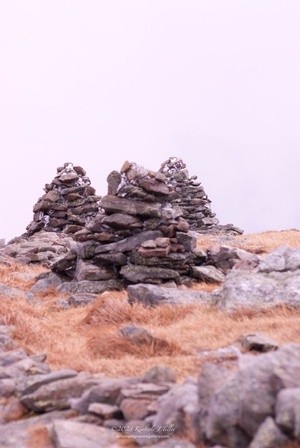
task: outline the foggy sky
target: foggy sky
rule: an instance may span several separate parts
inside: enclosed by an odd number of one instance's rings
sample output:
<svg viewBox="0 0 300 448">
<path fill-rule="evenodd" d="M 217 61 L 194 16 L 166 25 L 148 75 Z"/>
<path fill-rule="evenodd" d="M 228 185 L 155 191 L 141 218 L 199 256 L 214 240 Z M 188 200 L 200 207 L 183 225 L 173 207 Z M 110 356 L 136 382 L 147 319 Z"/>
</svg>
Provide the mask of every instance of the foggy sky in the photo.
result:
<svg viewBox="0 0 300 448">
<path fill-rule="evenodd" d="M 56 175 L 56 167 L 68 161 L 84 167 L 99 195 L 106 194 L 106 178 L 110 171 L 120 168 L 126 159 L 156 170 L 170 155 L 183 158 L 191 175 L 197 175 L 212 202 L 212 208 L 222 224 L 233 223 L 248 232 L 299 228 L 300 104 L 300 2 L 296 0 L 75 0 L 10 0 L 0 2 L 0 136 L 1 158 L 0 195 L 1 212 L 0 237 L 10 238 L 22 234 L 32 218 L 32 206 L 43 193 L 43 187 Z"/>
</svg>

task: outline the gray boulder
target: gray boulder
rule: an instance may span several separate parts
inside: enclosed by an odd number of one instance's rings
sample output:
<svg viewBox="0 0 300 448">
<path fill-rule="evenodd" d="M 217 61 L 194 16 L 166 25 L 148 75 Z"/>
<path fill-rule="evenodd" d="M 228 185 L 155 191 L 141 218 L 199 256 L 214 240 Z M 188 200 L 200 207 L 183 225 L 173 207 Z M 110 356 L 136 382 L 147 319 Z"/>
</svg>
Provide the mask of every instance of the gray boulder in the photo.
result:
<svg viewBox="0 0 300 448">
<path fill-rule="evenodd" d="M 172 269 L 158 267 L 142 266 L 131 265 L 127 265 L 122 267 L 120 273 L 122 277 L 123 277 L 128 281 L 134 283 L 144 283 L 151 282 L 149 283 L 157 282 L 161 283 L 161 281 L 172 280 L 179 281 L 180 276 L 179 276 L 178 272 Z"/>
<path fill-rule="evenodd" d="M 110 279 L 112 280 L 94 281 L 87 281 L 89 280 L 76 281 L 64 282 L 56 289 L 60 292 L 73 294 L 82 293 L 96 294 L 100 294 L 108 290 L 119 290 L 123 289 L 123 281 L 119 279 Z"/>
<path fill-rule="evenodd" d="M 283 304 L 297 308 L 300 308 L 300 270 L 295 271 L 279 272 L 273 272 L 269 274 L 259 272 L 233 271 L 228 274 L 223 286 L 218 292 L 220 297 L 219 306 L 224 309 L 229 310 L 233 310 L 243 308 L 266 308 Z"/>
<path fill-rule="evenodd" d="M 76 266 L 74 277 L 76 280 L 81 281 L 87 280 L 88 281 L 96 281 L 109 280 L 115 278 L 115 272 L 113 266 L 105 266 L 103 263 L 102 266 L 97 266 L 91 263 L 82 260 L 78 260 Z"/>
<path fill-rule="evenodd" d="M 57 288 L 63 281 L 61 277 L 53 272 L 47 272 L 40 275 L 36 278 L 36 283 L 31 287 L 30 291 L 33 293 L 40 293 L 52 288 Z"/>
<path fill-rule="evenodd" d="M 6 367 L 26 358 L 28 356 L 24 349 L 20 348 L 12 350 L 11 350 L 0 353 L 0 367 Z"/>
<path fill-rule="evenodd" d="M 196 266 L 192 268 L 192 273 L 194 278 L 199 279 L 199 280 L 211 283 L 220 283 L 224 281 L 225 280 L 225 276 L 222 271 L 221 271 L 213 266 Z"/>
<path fill-rule="evenodd" d="M 60 370 L 41 375 L 32 375 L 19 379 L 17 385 L 17 389 L 20 395 L 25 395 L 30 394 L 37 390 L 41 386 L 57 381 L 68 378 L 73 378 L 77 376 L 77 372 L 73 370 L 69 369 Z"/>
<path fill-rule="evenodd" d="M 75 410 L 81 414 L 86 414 L 91 403 L 101 403 L 115 405 L 121 393 L 121 389 L 129 386 L 129 385 L 137 383 L 138 380 L 134 378 L 130 379 L 109 379 L 105 378 L 100 380 L 99 380 L 98 384 L 90 388 L 83 393 L 80 397 L 76 398 L 71 398 L 69 401 L 71 408 Z"/>
<path fill-rule="evenodd" d="M 4 424 L 0 424 L 0 444 L 1 448 L 27 448 L 32 446 L 32 438 L 35 430 L 46 430 L 45 424 L 51 426 L 54 420 L 68 418 L 72 416 L 70 411 L 54 411 L 39 416 L 35 416 L 17 421 Z"/>
<path fill-rule="evenodd" d="M 191 441 L 196 443 L 199 439 L 198 410 L 198 392 L 196 382 L 187 380 L 184 384 L 173 386 L 168 393 L 164 394 L 158 401 L 158 411 L 152 421 L 154 428 L 157 428 L 157 432 L 159 435 L 163 435 L 163 429 L 168 427 L 171 435 L 183 435 L 188 434 Z"/>
<path fill-rule="evenodd" d="M 246 448 L 251 440 L 238 425 L 240 406 L 239 396 L 240 392 L 238 380 L 236 376 L 229 378 L 222 387 L 220 387 L 212 397 L 210 403 L 206 429 L 206 437 L 215 443 L 223 444 L 230 447 L 240 446 L 242 448 Z"/>
<path fill-rule="evenodd" d="M 74 307 L 80 306 L 84 306 L 89 304 L 95 300 L 98 296 L 100 294 L 86 293 L 74 293 L 76 294 L 72 294 L 67 300 L 65 305 L 63 302 L 63 306 L 67 307 L 72 306 L 76 306 Z"/>
<path fill-rule="evenodd" d="M 28 409 L 38 413 L 41 412 L 47 412 L 55 410 L 62 410 L 70 408 L 69 401 L 72 398 L 80 397 L 85 390 L 95 385 L 100 381 L 97 379 L 82 373 L 75 377 L 62 379 L 45 384 L 42 385 L 32 392 L 21 397 L 21 401 Z"/>
<path fill-rule="evenodd" d="M 278 395 L 275 409 L 276 417 L 276 424 L 280 427 L 286 432 L 293 436 L 300 442 L 300 387 L 296 388 L 292 388 L 281 390 Z"/>
<path fill-rule="evenodd" d="M 268 272 L 266 273 L 277 271 L 281 272 L 284 271 L 294 271 L 300 269 L 300 249 L 296 248 L 291 248 L 284 246 L 282 246 L 262 258 L 259 264 L 258 269 L 259 272 Z"/>
<path fill-rule="evenodd" d="M 95 448 L 104 447 L 110 448 L 117 447 L 116 440 L 116 434 L 112 431 L 108 429 L 99 427 L 94 425 L 66 420 L 57 420 L 53 422 L 52 437 L 56 448 Z"/>
<path fill-rule="evenodd" d="M 280 429 L 275 423 L 272 417 L 267 417 L 263 423 L 259 427 L 249 447 L 250 448 L 271 448 L 278 447 L 287 443 L 289 439 Z"/>
<path fill-rule="evenodd" d="M 299 371 L 300 367 L 300 344 L 287 344 L 276 351 L 263 354 L 255 357 L 248 355 L 241 357 L 239 370 L 235 373 L 224 375 L 223 385 L 221 376 L 216 375 L 216 390 L 209 394 L 207 399 L 201 399 L 202 388 L 199 388 L 200 410 L 204 407 L 204 415 L 207 420 L 205 434 L 210 441 L 232 447 L 247 447 L 259 428 L 267 418 L 275 416 L 275 407 L 278 393 L 283 389 L 293 387 L 299 387 L 300 383 Z M 205 407 L 208 411 L 205 415 Z"/>
<path fill-rule="evenodd" d="M 213 295 L 203 291 L 195 291 L 181 290 L 177 288 L 169 288 L 162 286 L 143 284 L 129 285 L 127 289 L 129 303 L 139 302 L 146 306 L 153 306 L 161 304 L 190 304 L 194 303 L 203 304 L 216 304 L 215 299 Z"/>
<path fill-rule="evenodd" d="M 213 397 L 217 394 L 218 390 L 224 385 L 224 383 L 233 377 L 234 373 L 228 369 L 217 365 L 208 363 L 203 366 L 200 374 L 198 380 L 198 392 L 199 414 L 199 436 L 201 440 L 206 439 L 206 433 L 208 422 L 209 411 Z"/>
<path fill-rule="evenodd" d="M 275 416 L 275 406 L 277 394 L 282 388 L 300 386 L 300 378 L 299 374 L 300 364 L 300 345 L 296 344 L 287 344 L 276 351 L 264 354 L 253 358 L 246 358 L 245 365 L 238 372 L 237 377 L 239 388 L 239 405 L 240 411 L 238 423 L 247 434 L 253 436 L 261 423 L 269 416 Z"/>
</svg>

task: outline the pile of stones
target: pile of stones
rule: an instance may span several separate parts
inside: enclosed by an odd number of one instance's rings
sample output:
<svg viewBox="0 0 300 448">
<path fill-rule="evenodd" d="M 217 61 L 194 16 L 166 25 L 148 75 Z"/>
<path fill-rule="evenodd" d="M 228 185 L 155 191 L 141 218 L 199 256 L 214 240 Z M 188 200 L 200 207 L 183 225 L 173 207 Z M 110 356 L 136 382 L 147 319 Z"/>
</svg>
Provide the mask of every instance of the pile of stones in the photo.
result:
<svg viewBox="0 0 300 448">
<path fill-rule="evenodd" d="M 45 194 L 39 198 L 33 209 L 34 213 L 33 219 L 24 235 L 10 242 L 0 250 L 24 263 L 42 263 L 47 266 L 52 265 L 53 271 L 75 281 L 94 281 L 107 283 L 97 284 L 96 293 L 108 289 L 118 289 L 129 283 L 150 283 L 173 282 L 180 284 L 191 278 L 210 281 L 207 275 L 216 281 L 221 281 L 220 273 L 195 270 L 194 267 L 206 264 L 214 266 L 226 273 L 239 258 L 235 254 L 225 270 L 223 254 L 216 253 L 209 257 L 196 251 L 196 238 L 190 230 L 196 230 L 201 233 L 240 230 L 230 225 L 220 226 L 217 219 L 210 209 L 210 201 L 196 176 L 190 177 L 183 161 L 172 156 L 163 164 L 158 172 L 151 171 L 130 162 L 125 162 L 120 171 L 112 171 L 107 178 L 108 186 L 107 195 L 101 198 L 97 196 L 85 171 L 82 167 L 67 163 L 57 169 L 57 174 L 51 183 L 44 186 Z"/>
<path fill-rule="evenodd" d="M 197 176 L 190 177 L 185 163 L 180 159 L 176 157 L 171 157 L 162 164 L 159 172 L 163 173 L 167 178 L 168 185 L 173 187 L 177 194 L 174 198 L 172 202 L 175 205 L 180 206 L 183 212 L 183 216 L 189 223 L 190 229 L 197 230 L 206 229 L 218 224 L 220 224 L 214 212 L 212 213 L 210 205 L 211 202 L 208 197 L 201 184 L 201 182 L 197 181 Z"/>
<path fill-rule="evenodd" d="M 210 206 L 211 202 L 208 197 L 203 187 L 195 175 L 190 177 L 185 163 L 179 158 L 175 157 L 171 157 L 162 164 L 159 172 L 164 174 L 167 179 L 167 184 L 172 187 L 177 194 L 172 199 L 172 205 L 181 207 L 183 214 L 183 218 L 185 218 L 189 224 L 191 230 L 194 230 L 200 233 L 218 232 L 222 231 L 237 234 L 244 232 L 231 224 L 224 225 L 220 225 L 215 213 L 213 213 Z"/>
<path fill-rule="evenodd" d="M 174 281 L 178 284 L 190 273 L 190 266 L 194 261 L 193 249 L 196 245 L 196 238 L 188 234 L 189 224 L 182 216 L 183 212 L 178 205 L 172 204 L 172 200 L 178 196 L 173 187 L 168 185 L 166 176 L 160 172 L 152 172 L 134 163 L 125 162 L 120 172 L 114 171 L 108 176 L 108 194 L 101 199 L 99 203 L 101 209 L 97 215 L 86 224 L 85 228 L 74 233 L 74 239 L 78 242 L 77 250 L 67 254 L 52 265 L 52 270 L 60 274 L 66 275 L 78 281 L 104 281 L 116 279 L 122 279 L 129 283 L 138 283 L 142 282 L 155 283 Z"/>
<path fill-rule="evenodd" d="M 176 382 L 176 373 L 170 368 L 157 364 L 140 377 L 114 378 L 67 369 L 52 370 L 46 362 L 46 354 L 31 355 L 14 343 L 12 336 L 13 328 L 0 324 L 0 367 L 1 371 L 0 388 L 0 446 L 4 448 L 38 446 L 57 448 L 95 448 L 99 447 L 116 448 L 124 446 L 124 439 L 137 445 L 152 448 L 163 448 L 207 446 L 234 448 L 270 448 L 287 445 L 292 442 L 296 445 L 300 440 L 300 418 L 299 414 L 300 388 L 299 368 L 300 364 L 300 344 L 287 344 L 280 347 L 277 343 L 256 335 L 243 335 L 240 346 L 248 353 L 244 354 L 235 345 L 235 357 L 231 355 L 227 363 L 203 363 L 199 378 L 189 377 L 182 383 Z M 245 343 L 254 336 L 254 343 Z M 135 344 L 141 344 L 141 340 L 135 340 Z"/>
<path fill-rule="evenodd" d="M 67 162 L 61 167 L 57 167 L 57 174 L 50 184 L 46 184 L 44 190 L 46 194 L 39 198 L 33 209 L 34 214 L 32 222 L 27 227 L 27 237 L 42 230 L 53 232 L 62 232 L 72 234 L 82 229 L 88 221 L 98 213 L 99 209 L 98 203 L 100 198 L 95 194 L 95 190 L 91 185 L 90 179 L 86 175 L 85 170 L 79 166 L 73 166 L 73 164 Z"/>
</svg>

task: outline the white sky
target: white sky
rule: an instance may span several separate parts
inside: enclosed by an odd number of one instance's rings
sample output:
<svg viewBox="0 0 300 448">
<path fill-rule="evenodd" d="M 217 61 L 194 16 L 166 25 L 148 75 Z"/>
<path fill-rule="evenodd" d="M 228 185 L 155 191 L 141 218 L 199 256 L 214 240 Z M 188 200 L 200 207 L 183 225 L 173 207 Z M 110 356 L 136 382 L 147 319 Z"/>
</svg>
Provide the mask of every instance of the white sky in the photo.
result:
<svg viewBox="0 0 300 448">
<path fill-rule="evenodd" d="M 43 191 L 44 185 L 55 177 L 56 167 L 67 161 L 83 165 L 99 195 L 106 194 L 106 176 L 114 169 L 119 169 L 126 159 L 136 162 L 150 169 L 156 169 L 170 156 L 180 156 L 186 162 L 191 176 L 197 174 L 212 202 L 212 207 L 222 224 L 233 223 L 249 232 L 300 227 L 299 188 L 300 144 L 300 0 L 22 0 L 21 0 L 0 0 L 0 136 L 1 158 L 0 198 L 1 210 L 0 236 L 7 239 L 22 234 L 32 218 L 32 207 Z"/>
</svg>

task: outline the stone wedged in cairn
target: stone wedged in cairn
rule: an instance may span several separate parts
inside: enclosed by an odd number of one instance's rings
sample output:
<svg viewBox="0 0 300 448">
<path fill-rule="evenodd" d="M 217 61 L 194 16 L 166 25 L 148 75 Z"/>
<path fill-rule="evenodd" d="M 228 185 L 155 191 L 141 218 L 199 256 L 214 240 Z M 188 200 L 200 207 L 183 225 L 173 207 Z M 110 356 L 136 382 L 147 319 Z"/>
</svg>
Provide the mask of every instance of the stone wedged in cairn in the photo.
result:
<svg viewBox="0 0 300 448">
<path fill-rule="evenodd" d="M 202 233 L 226 232 L 237 233 L 243 233 L 242 230 L 230 224 L 224 225 L 220 225 L 215 213 L 211 211 L 211 203 L 203 187 L 195 175 L 190 177 L 185 163 L 179 158 L 175 157 L 171 157 L 161 165 L 159 172 L 164 175 L 168 186 L 173 188 L 175 192 L 172 202 L 172 206 L 178 206 L 182 209 L 183 217 L 189 224 L 190 229 Z"/>
<path fill-rule="evenodd" d="M 184 277 L 190 275 L 190 267 L 194 260 L 193 250 L 196 246 L 196 238 L 188 234 L 189 226 L 187 222 L 183 217 L 181 208 L 171 202 L 177 195 L 172 186 L 167 184 L 167 178 L 163 173 L 150 171 L 134 163 L 125 162 L 120 172 L 114 171 L 108 176 L 108 194 L 102 198 L 99 204 L 102 210 L 79 231 L 74 234 L 74 239 L 78 242 L 77 257 L 65 257 L 52 265 L 52 270 L 60 274 L 66 274 L 75 281 L 82 281 L 94 279 L 97 281 L 117 279 L 127 284 L 144 282 L 157 284 L 172 281 L 178 284 L 182 282 Z"/>
<path fill-rule="evenodd" d="M 42 230 L 50 232 L 63 232 L 67 234 L 72 234 L 85 227 L 85 224 L 99 212 L 99 197 L 95 194 L 95 190 L 91 185 L 90 179 L 88 178 L 84 169 L 67 162 L 61 167 L 57 167 L 57 174 L 50 184 L 46 184 L 44 190 L 46 194 L 39 198 L 33 209 L 34 214 L 32 222 L 26 228 L 26 235 L 30 236 Z"/>
</svg>

